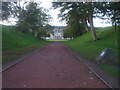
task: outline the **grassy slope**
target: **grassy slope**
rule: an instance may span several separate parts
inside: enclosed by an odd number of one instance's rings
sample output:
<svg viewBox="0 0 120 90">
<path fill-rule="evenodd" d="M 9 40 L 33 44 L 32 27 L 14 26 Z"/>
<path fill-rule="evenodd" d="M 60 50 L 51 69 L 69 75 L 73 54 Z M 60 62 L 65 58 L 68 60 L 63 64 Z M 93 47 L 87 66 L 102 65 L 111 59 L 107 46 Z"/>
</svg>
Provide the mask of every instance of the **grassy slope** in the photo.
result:
<svg viewBox="0 0 120 90">
<path fill-rule="evenodd" d="M 114 61 L 116 63 L 118 63 L 117 56 L 118 58 L 118 50 L 115 44 L 115 35 L 114 31 L 112 27 L 108 27 L 106 28 L 102 28 L 98 30 L 97 31 L 97 36 L 102 40 L 99 40 L 95 42 L 93 42 L 92 37 L 92 36 L 91 32 L 89 32 L 80 37 L 76 38 L 76 39 L 65 42 L 63 43 L 65 44 L 74 51 L 80 54 L 84 57 L 88 59 L 89 60 L 94 62 L 96 57 L 103 49 L 108 48 L 112 49 L 114 53 L 115 58 Z M 115 67 L 106 65 L 100 65 L 98 66 L 107 72 L 114 77 L 117 77 L 118 75 L 118 73 Z"/>
<path fill-rule="evenodd" d="M 5 64 L 14 59 L 19 57 L 32 51 L 49 43 L 41 39 L 39 39 L 30 34 L 23 33 L 15 30 L 15 27 L 6 26 L 2 26 L 2 48 L 3 56 L 2 54 L 3 58 L 3 64 Z"/>
</svg>

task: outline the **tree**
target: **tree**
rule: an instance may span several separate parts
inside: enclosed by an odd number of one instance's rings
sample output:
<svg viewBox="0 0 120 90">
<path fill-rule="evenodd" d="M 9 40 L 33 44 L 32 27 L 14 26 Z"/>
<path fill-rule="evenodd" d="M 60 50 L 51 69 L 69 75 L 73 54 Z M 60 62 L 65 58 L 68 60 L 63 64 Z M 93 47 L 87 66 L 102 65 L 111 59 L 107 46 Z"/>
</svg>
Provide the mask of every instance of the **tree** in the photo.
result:
<svg viewBox="0 0 120 90">
<path fill-rule="evenodd" d="M 53 7 L 56 8 L 62 7 L 61 8 L 61 15 L 58 15 L 62 17 L 63 16 L 62 20 L 66 19 L 67 23 L 69 24 L 71 23 L 71 26 L 74 28 L 72 29 L 78 30 L 74 32 L 76 32 L 76 36 L 78 36 L 82 35 L 85 31 L 81 31 L 83 30 L 89 31 L 87 23 L 87 19 L 89 21 L 91 30 L 92 32 L 93 39 L 94 41 L 98 40 L 97 35 L 96 37 L 96 33 L 94 29 L 93 20 L 94 9 L 95 7 L 93 6 L 96 6 L 92 3 L 90 3 L 86 2 L 88 3 L 79 2 L 65 3 L 66 2 L 61 3 L 57 2 L 58 3 L 53 3 Z M 84 26 L 84 30 L 83 28 L 80 24 L 83 24 Z M 67 14 L 66 12 L 65 14 L 66 10 L 68 10 Z M 79 30 L 79 35 L 77 35 L 78 33 Z M 70 22 L 73 22 L 74 20 L 74 23 L 72 23 Z"/>
<path fill-rule="evenodd" d="M 72 37 L 77 37 L 81 35 L 82 35 L 83 31 L 83 26 L 81 26 L 81 23 L 84 23 L 82 22 L 80 23 L 81 20 L 80 17 L 78 10 L 78 4 L 76 2 L 70 3 L 72 2 L 66 3 L 68 2 L 54 2 L 53 5 L 54 8 L 58 8 L 61 7 L 60 11 L 61 13 L 62 14 L 59 14 L 59 18 L 60 16 L 61 20 L 66 20 L 69 27 L 71 27 L 74 31 L 75 32 L 71 32 L 75 35 Z"/>
<path fill-rule="evenodd" d="M 8 20 L 8 19 L 11 14 L 11 4 L 12 6 L 11 2 L 2 2 L 2 20 Z"/>
<path fill-rule="evenodd" d="M 46 27 L 44 26 L 42 27 L 40 27 L 38 31 L 38 37 L 41 37 L 39 38 L 47 36 Z"/>
<path fill-rule="evenodd" d="M 107 20 L 108 19 L 111 19 L 113 24 L 114 24 L 116 28 L 116 24 L 117 26 L 120 22 L 120 11 L 119 13 L 120 8 L 119 5 L 120 7 L 120 2 L 96 2 L 94 3 L 90 2 L 92 3 L 88 5 L 90 5 L 89 8 L 90 12 L 89 10 L 89 21 L 91 24 L 90 25 L 92 31 L 93 31 L 93 36 L 94 40 L 95 40 L 99 39 L 95 36 L 97 35 L 94 35 L 95 34 L 94 30 L 95 31 L 93 27 L 93 30 L 92 29 L 93 24 L 92 23 L 93 22 L 92 18 L 97 17 L 104 19 L 106 19 L 106 18 L 103 17 L 106 16 L 107 16 Z M 115 31 L 116 33 L 116 29 L 115 27 Z"/>
<path fill-rule="evenodd" d="M 18 24 L 20 25 L 16 28 L 22 32 L 27 33 L 29 33 L 30 32 L 28 23 L 24 21 L 24 22 Z"/>
<path fill-rule="evenodd" d="M 106 19 L 102 17 L 105 16 L 105 15 L 111 17 L 110 19 L 115 22 L 119 23 L 120 21 L 120 11 L 119 13 L 120 8 L 119 7 L 120 3 L 116 3 L 118 4 L 111 2 L 93 2 L 95 3 L 91 2 L 72 2 L 74 3 L 68 2 L 70 3 L 64 2 L 55 2 L 54 4 L 53 2 L 53 7 L 56 8 L 62 8 L 60 9 L 61 13 L 59 16 L 63 18 L 60 20 L 66 20 L 67 22 L 68 23 L 72 21 L 72 20 L 76 18 L 80 23 L 82 23 L 83 26 L 84 24 L 84 30 L 89 31 L 88 23 L 90 24 L 90 28 L 92 33 L 92 36 L 94 41 L 99 40 L 99 38 L 97 37 L 93 22 L 93 18 L 98 17 L 104 19 Z"/>
<path fill-rule="evenodd" d="M 51 25 L 47 24 L 46 26 L 39 27 L 38 33 L 38 37 L 49 37 L 52 32 L 53 34 L 53 27 Z"/>
<path fill-rule="evenodd" d="M 89 20 L 90 26 L 92 32 L 92 36 L 94 41 L 98 40 L 97 36 L 96 35 L 96 34 L 93 23 L 93 18 L 94 10 L 94 6 L 92 2 L 88 3 L 87 2 L 88 7 L 87 10 L 88 8 L 89 18 L 88 16 Z"/>
<path fill-rule="evenodd" d="M 73 38 L 74 36 L 74 32 L 71 26 L 66 26 L 63 30 L 63 37 L 66 38 Z"/>
<path fill-rule="evenodd" d="M 120 2 L 109 2 L 111 3 L 107 3 L 107 8 L 109 11 L 110 12 L 105 12 L 105 16 L 106 15 L 111 18 L 112 24 L 114 25 L 115 29 L 115 37 L 116 35 L 115 43 L 117 47 L 118 45 L 118 30 L 119 32 L 118 27 L 120 27 Z"/>
<path fill-rule="evenodd" d="M 39 28 L 39 27 L 43 27 L 43 26 L 47 25 L 48 21 L 52 20 L 51 19 L 50 15 L 49 15 L 45 13 L 49 11 L 47 10 L 46 10 L 39 6 L 38 3 L 32 2 L 23 2 L 23 5 L 20 5 L 20 1 L 16 2 L 3 2 L 2 5 L 3 10 L 2 11 L 3 16 L 3 20 L 9 20 L 9 17 L 13 16 L 18 19 L 17 24 L 19 30 L 26 33 L 30 33 L 29 32 L 35 35 L 36 36 L 37 36 Z"/>
<path fill-rule="evenodd" d="M 100 11 L 96 13 L 98 14 L 102 14 L 97 16 L 98 17 L 102 19 L 108 19 L 111 23 L 112 21 L 112 24 L 115 28 L 115 34 L 116 38 L 115 43 L 118 47 L 118 39 L 117 41 L 118 37 L 118 34 L 117 36 L 118 32 L 118 29 L 117 28 L 120 24 L 120 9 L 119 5 L 120 7 L 120 2 L 100 2 L 102 3 L 97 3 L 100 5 L 96 5 L 96 6 L 98 10 L 97 11 L 99 10 Z M 104 16 L 107 16 L 107 18 L 104 18 Z"/>
<path fill-rule="evenodd" d="M 19 11 L 17 10 L 22 8 L 18 5 L 18 2 L 2 2 L 2 21 L 7 20 L 9 20 L 10 17 L 16 17 L 18 13 L 15 11 Z"/>
<path fill-rule="evenodd" d="M 37 36 L 39 28 L 39 27 L 43 27 L 43 25 L 44 25 L 49 21 L 50 17 L 51 16 L 49 16 L 43 11 L 41 10 L 44 8 L 38 7 L 37 3 L 31 2 L 27 4 L 25 8 L 20 8 L 22 9 L 18 10 L 18 16 L 17 16 L 19 20 L 18 21 L 18 26 L 21 26 L 22 23 L 26 23 L 28 27 L 27 29 L 29 29 L 26 31 L 31 31 L 31 33 L 35 35 L 36 36 Z"/>
</svg>

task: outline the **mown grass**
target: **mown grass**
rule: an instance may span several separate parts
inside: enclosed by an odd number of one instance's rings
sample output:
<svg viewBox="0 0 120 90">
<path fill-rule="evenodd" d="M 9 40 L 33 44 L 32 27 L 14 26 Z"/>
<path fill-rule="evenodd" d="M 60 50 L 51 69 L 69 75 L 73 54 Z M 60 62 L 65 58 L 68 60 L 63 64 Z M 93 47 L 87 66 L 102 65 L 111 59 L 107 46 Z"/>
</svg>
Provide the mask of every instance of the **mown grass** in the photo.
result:
<svg viewBox="0 0 120 90">
<path fill-rule="evenodd" d="M 112 50 L 114 54 L 114 58 L 113 63 L 119 64 L 117 63 L 119 63 L 118 60 L 118 49 L 116 44 L 115 43 L 116 35 L 114 29 L 114 27 L 109 27 L 105 28 L 101 28 L 96 30 L 96 31 L 98 38 L 99 38 L 101 39 L 95 42 L 93 42 L 92 36 L 91 32 L 89 32 L 83 35 L 82 36 L 72 40 L 65 42 L 63 43 L 65 44 L 70 48 L 77 53 L 78 53 L 84 57 L 92 62 L 95 62 L 95 60 L 98 55 L 103 49 L 108 48 Z M 118 77 L 114 75 L 117 75 L 118 72 L 116 71 L 114 69 L 114 66 L 112 66 L 109 68 L 108 68 L 109 66 L 107 65 L 100 65 L 99 67 L 101 68 L 107 72 L 112 76 L 116 77 Z M 113 69 L 115 72 L 112 72 Z"/>
<path fill-rule="evenodd" d="M 120 78 L 117 67 L 113 66 L 108 66 L 110 65 L 101 64 L 103 65 L 99 65 L 100 68 L 104 70 L 104 71 L 109 73 L 109 75 L 114 76 L 112 77 L 119 78 L 120 80 Z"/>
<path fill-rule="evenodd" d="M 69 41 L 67 40 L 46 40 L 49 41 Z"/>
<path fill-rule="evenodd" d="M 31 52 L 36 49 L 48 44 L 49 42 L 46 41 L 38 38 L 32 35 L 27 33 L 23 33 L 17 30 L 15 27 L 11 26 L 4 26 L 3 24 L 2 29 L 2 63 L 3 65 L 13 60 L 26 54 Z"/>
</svg>

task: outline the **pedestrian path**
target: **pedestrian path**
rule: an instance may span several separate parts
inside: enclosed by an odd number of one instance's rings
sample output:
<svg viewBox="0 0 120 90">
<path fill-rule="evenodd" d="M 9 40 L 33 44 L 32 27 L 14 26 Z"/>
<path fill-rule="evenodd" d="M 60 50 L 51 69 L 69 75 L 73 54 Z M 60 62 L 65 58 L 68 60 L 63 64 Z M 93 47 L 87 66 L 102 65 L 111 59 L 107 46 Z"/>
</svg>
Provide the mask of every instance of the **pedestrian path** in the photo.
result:
<svg viewBox="0 0 120 90">
<path fill-rule="evenodd" d="M 68 48 L 67 48 L 60 42 L 57 41 L 49 45 L 37 52 L 27 58 L 14 66 L 4 71 L 2 75 L 3 77 L 3 88 L 108 88 L 108 86 L 107 86 L 94 74 L 81 62 L 70 52 Z"/>
</svg>

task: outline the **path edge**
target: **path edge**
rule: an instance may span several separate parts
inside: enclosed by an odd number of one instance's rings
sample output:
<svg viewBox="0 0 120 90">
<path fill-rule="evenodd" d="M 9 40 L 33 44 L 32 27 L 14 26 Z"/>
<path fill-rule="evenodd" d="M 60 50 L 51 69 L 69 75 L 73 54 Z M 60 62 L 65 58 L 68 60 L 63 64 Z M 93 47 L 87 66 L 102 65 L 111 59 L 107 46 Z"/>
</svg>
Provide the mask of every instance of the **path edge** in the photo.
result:
<svg viewBox="0 0 120 90">
<path fill-rule="evenodd" d="M 78 60 L 81 61 L 85 66 L 88 67 L 90 71 L 91 70 L 101 81 L 103 81 L 107 86 L 111 88 L 120 88 L 119 86 L 120 86 L 120 85 L 118 85 L 119 83 L 118 79 L 114 78 L 109 75 L 101 69 L 97 67 L 96 68 L 100 70 L 100 72 L 99 72 L 94 69 L 93 69 L 93 67 L 91 66 L 94 65 L 95 67 L 96 65 L 90 62 L 89 60 L 88 60 L 83 57 L 82 56 L 71 49 L 67 45 L 63 44 Z M 109 76 L 107 78 L 105 76 Z M 101 72 L 103 72 L 101 73 Z M 104 73 L 102 74 L 102 73 Z M 103 75 L 103 74 L 105 74 Z M 104 76 L 104 75 L 106 75 Z M 91 65 L 92 64 L 92 65 Z"/>
<path fill-rule="evenodd" d="M 52 43 L 54 42 L 51 42 L 51 43 L 36 49 L 31 52 L 20 57 L 15 59 L 12 61 L 3 66 L 2 64 L 2 70 L 0 70 L 0 72 L 3 72 L 8 69 L 14 66 L 24 60 L 30 57 L 34 54 L 43 49 Z"/>
</svg>

